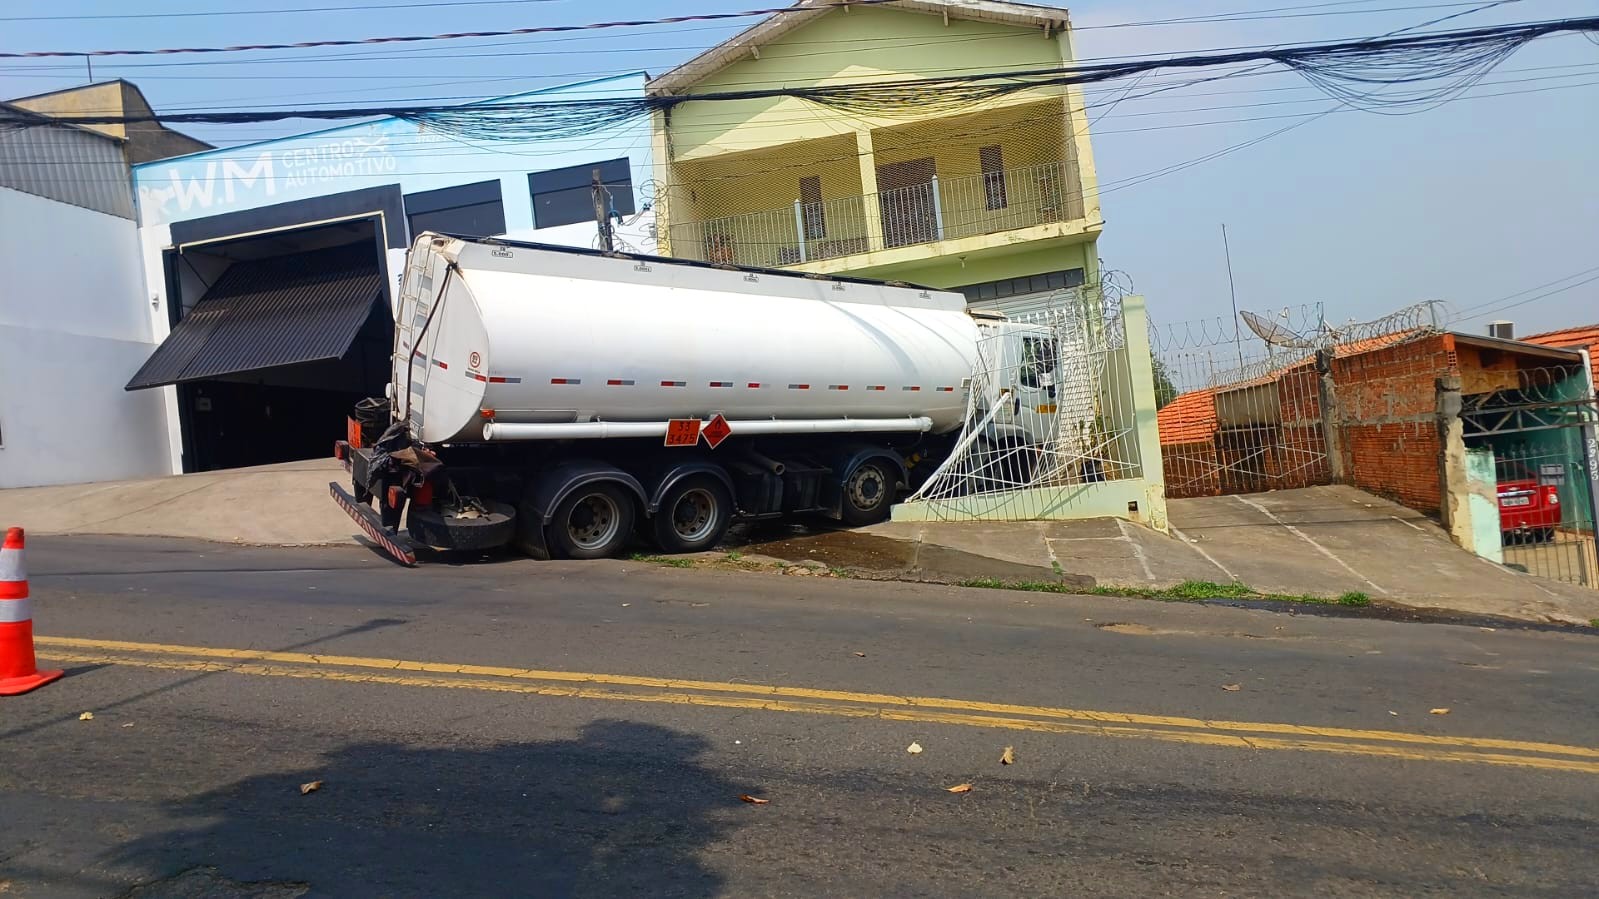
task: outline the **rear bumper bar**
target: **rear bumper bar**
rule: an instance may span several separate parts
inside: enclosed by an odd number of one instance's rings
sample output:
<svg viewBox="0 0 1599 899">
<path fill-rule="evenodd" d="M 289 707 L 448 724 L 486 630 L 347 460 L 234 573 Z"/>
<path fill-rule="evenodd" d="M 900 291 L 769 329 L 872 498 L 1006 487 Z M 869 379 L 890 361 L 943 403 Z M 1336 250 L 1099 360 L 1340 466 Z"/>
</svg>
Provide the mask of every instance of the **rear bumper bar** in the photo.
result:
<svg viewBox="0 0 1599 899">
<path fill-rule="evenodd" d="M 353 495 L 334 481 L 329 485 L 331 496 L 369 537 L 394 559 L 407 567 L 416 566 L 415 545 L 406 537 L 396 532 L 391 532 L 384 528 L 379 514 L 369 505 L 358 503 Z"/>
</svg>

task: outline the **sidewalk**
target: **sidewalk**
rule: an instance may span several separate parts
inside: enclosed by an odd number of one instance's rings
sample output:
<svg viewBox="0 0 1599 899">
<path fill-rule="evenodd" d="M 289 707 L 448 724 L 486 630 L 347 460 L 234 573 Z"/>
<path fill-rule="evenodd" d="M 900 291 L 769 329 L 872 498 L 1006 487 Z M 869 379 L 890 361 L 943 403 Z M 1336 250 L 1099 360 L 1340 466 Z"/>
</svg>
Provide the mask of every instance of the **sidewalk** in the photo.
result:
<svg viewBox="0 0 1599 899">
<path fill-rule="evenodd" d="M 233 543 L 276 545 L 309 545 L 353 542 L 357 529 L 345 513 L 329 498 L 328 483 L 348 479 L 338 461 L 327 459 L 143 480 L 0 490 L 0 526 L 21 526 L 38 533 L 186 537 Z"/>
<path fill-rule="evenodd" d="M 1113 518 L 1070 522 L 977 523 L 884 523 L 864 532 L 925 546 L 944 547 L 1031 567 L 1046 581 L 1057 571 L 1090 576 L 1103 585 L 1161 588 L 1189 580 L 1244 583 L 1259 591 L 1334 596 L 1351 591 L 1403 605 L 1576 624 L 1599 618 L 1599 592 L 1519 573 L 1472 556 L 1455 546 L 1441 528 L 1417 512 L 1349 487 L 1329 486 L 1242 496 L 1169 500 L 1172 538 Z"/>
</svg>

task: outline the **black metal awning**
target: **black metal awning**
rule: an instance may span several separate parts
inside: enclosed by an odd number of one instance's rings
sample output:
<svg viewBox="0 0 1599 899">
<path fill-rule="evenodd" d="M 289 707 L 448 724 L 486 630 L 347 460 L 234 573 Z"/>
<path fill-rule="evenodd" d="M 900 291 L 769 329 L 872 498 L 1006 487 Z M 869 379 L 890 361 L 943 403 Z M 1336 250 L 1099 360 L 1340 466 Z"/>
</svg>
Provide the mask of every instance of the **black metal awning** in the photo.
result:
<svg viewBox="0 0 1599 899">
<path fill-rule="evenodd" d="M 369 242 L 268 258 L 234 262 L 188 313 L 125 387 L 132 390 L 198 380 L 304 362 L 337 359 L 347 353 L 384 289 L 375 250 Z"/>
</svg>

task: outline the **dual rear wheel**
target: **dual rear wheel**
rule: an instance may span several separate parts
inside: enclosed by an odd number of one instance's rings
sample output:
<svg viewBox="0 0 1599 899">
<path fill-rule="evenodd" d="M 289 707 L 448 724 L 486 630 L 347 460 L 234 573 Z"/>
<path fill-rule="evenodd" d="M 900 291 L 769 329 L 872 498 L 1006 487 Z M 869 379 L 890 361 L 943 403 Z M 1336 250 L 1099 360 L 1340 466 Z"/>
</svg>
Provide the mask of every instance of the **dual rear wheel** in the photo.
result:
<svg viewBox="0 0 1599 899">
<path fill-rule="evenodd" d="M 619 556 L 625 549 L 640 515 L 637 500 L 630 490 L 612 481 L 599 481 L 579 488 L 560 500 L 545 531 L 551 554 L 568 559 L 593 559 Z M 661 551 L 672 554 L 702 552 L 715 547 L 725 534 L 735 515 L 733 496 L 721 480 L 705 473 L 685 477 L 668 488 L 647 524 L 647 534 Z M 870 459 L 857 466 L 842 482 L 841 518 L 849 526 L 862 526 L 884 520 L 897 491 L 898 476 L 886 460 Z"/>
<path fill-rule="evenodd" d="M 613 482 L 596 482 L 573 491 L 558 504 L 546 529 L 549 548 L 558 557 L 573 559 L 597 559 L 620 555 L 632 537 L 638 517 L 638 502 L 629 490 Z M 655 515 L 648 521 L 648 533 L 657 547 L 668 553 L 691 553 L 710 549 L 721 540 L 733 518 L 733 499 L 725 486 L 710 476 L 691 476 L 673 485 L 665 494 Z"/>
</svg>

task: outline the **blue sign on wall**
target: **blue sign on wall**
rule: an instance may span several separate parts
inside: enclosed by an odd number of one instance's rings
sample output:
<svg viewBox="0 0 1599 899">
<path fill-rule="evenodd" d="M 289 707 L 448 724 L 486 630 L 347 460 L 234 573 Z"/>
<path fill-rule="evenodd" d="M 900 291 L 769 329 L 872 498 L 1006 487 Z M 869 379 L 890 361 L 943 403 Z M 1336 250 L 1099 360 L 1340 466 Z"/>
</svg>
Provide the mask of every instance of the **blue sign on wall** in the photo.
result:
<svg viewBox="0 0 1599 899">
<path fill-rule="evenodd" d="M 404 120 L 392 118 L 281 139 L 215 150 L 135 166 L 134 173 L 140 225 L 157 225 L 373 186 L 399 184 L 406 193 L 501 178 L 507 230 L 515 231 L 534 227 L 528 184 L 528 174 L 627 155 L 633 169 L 633 185 L 649 180 L 649 121 L 640 120 L 572 139 L 516 143 L 468 141 Z M 572 99 L 560 95 L 578 93 L 586 97 L 643 96 L 644 73 L 632 74 L 520 94 L 502 100 Z"/>
</svg>

